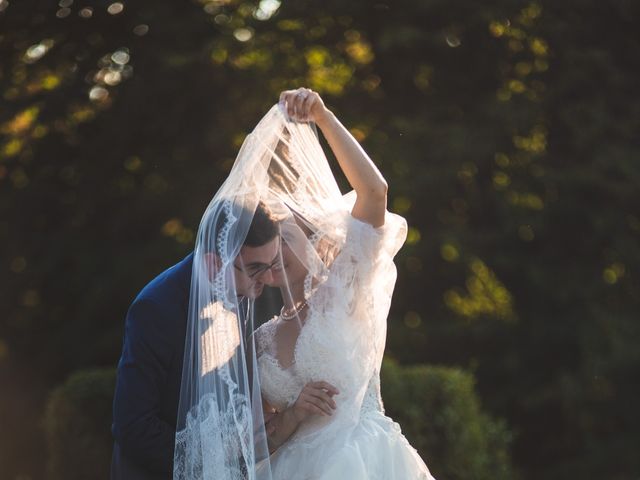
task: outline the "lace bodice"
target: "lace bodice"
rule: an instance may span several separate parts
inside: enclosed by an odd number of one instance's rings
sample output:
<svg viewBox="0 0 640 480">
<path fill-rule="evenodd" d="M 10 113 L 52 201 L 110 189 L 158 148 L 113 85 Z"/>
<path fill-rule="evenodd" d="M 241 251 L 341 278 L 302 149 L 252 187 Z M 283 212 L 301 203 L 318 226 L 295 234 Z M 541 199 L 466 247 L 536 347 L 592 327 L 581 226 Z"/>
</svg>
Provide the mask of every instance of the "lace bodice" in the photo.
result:
<svg viewBox="0 0 640 480">
<path fill-rule="evenodd" d="M 318 319 L 310 319 L 302 329 L 294 350 L 294 363 L 285 369 L 281 366 L 273 350 L 277 319 L 275 317 L 256 330 L 257 359 L 262 392 L 266 400 L 277 409 L 281 411 L 294 403 L 305 384 L 312 381 L 324 380 L 336 386 L 346 402 L 346 396 L 357 394 L 357 385 L 348 385 L 350 380 L 356 380 L 353 376 L 345 375 L 344 369 L 340 368 L 341 359 L 340 355 L 326 348 L 326 343 L 313 324 Z M 377 369 L 367 385 L 362 401 L 361 414 L 373 412 L 384 412 L 380 389 L 379 373 Z"/>
<path fill-rule="evenodd" d="M 305 380 L 296 374 L 297 365 L 294 363 L 288 368 L 282 368 L 274 353 L 272 348 L 276 325 L 276 317 L 259 327 L 256 333 L 256 338 L 257 360 L 259 371 L 260 382 L 263 396 L 270 404 L 279 410 L 282 410 L 294 403 L 305 384 Z"/>
</svg>

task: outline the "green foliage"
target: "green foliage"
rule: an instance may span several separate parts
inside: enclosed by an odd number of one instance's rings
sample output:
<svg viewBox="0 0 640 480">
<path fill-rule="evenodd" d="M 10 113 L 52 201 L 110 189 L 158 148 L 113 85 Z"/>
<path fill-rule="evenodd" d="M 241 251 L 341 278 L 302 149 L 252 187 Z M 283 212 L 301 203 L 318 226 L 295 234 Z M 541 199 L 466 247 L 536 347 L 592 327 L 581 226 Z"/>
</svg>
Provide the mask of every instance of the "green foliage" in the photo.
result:
<svg viewBox="0 0 640 480">
<path fill-rule="evenodd" d="M 48 478 L 52 480 L 76 480 L 107 478 L 110 466 L 112 439 L 110 431 L 112 414 L 111 410 L 115 378 L 115 369 L 94 369 L 76 372 L 67 381 L 52 392 L 47 403 L 44 423 L 47 440 Z"/>
<path fill-rule="evenodd" d="M 493 420 L 480 409 L 472 375 L 459 369 L 445 367 L 419 366 L 400 367 L 395 361 L 387 360 L 383 363 L 382 378 L 382 387 L 386 413 L 401 425 L 404 434 L 425 459 L 435 478 L 458 479 L 496 480 L 500 479 L 509 480 L 516 478 L 510 461 L 509 448 L 511 437 L 503 421 Z"/>
</svg>

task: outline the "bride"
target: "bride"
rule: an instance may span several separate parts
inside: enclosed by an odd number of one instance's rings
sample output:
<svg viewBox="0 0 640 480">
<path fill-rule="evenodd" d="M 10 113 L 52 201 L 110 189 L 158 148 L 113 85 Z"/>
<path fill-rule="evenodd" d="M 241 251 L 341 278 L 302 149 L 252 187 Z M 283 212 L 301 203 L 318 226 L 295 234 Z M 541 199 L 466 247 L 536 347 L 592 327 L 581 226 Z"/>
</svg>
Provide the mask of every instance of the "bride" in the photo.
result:
<svg viewBox="0 0 640 480">
<path fill-rule="evenodd" d="M 358 143 L 325 105 L 318 94 L 307 89 L 282 92 L 279 102 L 291 122 L 311 122 L 319 126 L 354 192 L 342 197 L 315 138 L 297 138 L 298 130 L 291 130 L 289 138 L 280 138 L 278 169 L 270 169 L 273 193 L 286 205 L 287 215 L 282 221 L 282 261 L 271 269 L 271 279 L 267 283 L 280 289 L 284 306 L 279 315 L 261 326 L 255 333 L 259 376 L 263 396 L 272 413 L 268 421 L 271 472 L 274 479 L 432 479 L 426 465 L 401 433 L 398 425 L 385 415 L 381 398 L 379 375 L 386 335 L 386 321 L 396 276 L 392 259 L 406 238 L 406 224 L 403 218 L 386 211 L 387 182 Z M 309 164 L 299 161 L 303 153 Z M 290 186 L 286 178 L 296 180 Z"/>
<path fill-rule="evenodd" d="M 386 339 L 386 323 L 397 273 L 392 260 L 406 238 L 406 220 L 386 211 L 387 183 L 363 149 L 324 104 L 318 93 L 303 88 L 285 92 L 244 141 L 227 179 L 212 199 L 201 221 L 195 245 L 175 443 L 174 479 L 276 480 L 305 479 L 432 479 L 427 466 L 401 433 L 399 425 L 383 413 L 379 375 Z M 257 212 L 279 227 L 279 255 L 265 263 L 256 260 L 247 232 L 261 232 Z M 254 300 L 265 284 L 280 288 L 283 306 L 279 315 L 254 330 Z M 321 130 L 353 191 L 343 196 L 318 139 L 316 125 Z M 239 293 L 253 287 L 257 294 L 245 297 Z"/>
</svg>

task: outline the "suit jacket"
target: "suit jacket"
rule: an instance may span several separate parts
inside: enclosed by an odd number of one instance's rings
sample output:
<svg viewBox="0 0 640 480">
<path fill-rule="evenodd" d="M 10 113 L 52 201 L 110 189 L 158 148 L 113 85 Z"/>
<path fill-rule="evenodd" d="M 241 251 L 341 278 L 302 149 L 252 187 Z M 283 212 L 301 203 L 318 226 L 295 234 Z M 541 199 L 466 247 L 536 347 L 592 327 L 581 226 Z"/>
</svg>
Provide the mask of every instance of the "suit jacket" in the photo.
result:
<svg viewBox="0 0 640 480">
<path fill-rule="evenodd" d="M 172 473 L 177 411 L 180 391 L 193 256 L 191 254 L 180 262 L 162 273 L 145 286 L 132 303 L 126 316 L 123 349 L 117 371 L 117 378 L 113 408 L 112 432 L 115 440 L 112 461 L 111 480 L 172 479 Z"/>
</svg>

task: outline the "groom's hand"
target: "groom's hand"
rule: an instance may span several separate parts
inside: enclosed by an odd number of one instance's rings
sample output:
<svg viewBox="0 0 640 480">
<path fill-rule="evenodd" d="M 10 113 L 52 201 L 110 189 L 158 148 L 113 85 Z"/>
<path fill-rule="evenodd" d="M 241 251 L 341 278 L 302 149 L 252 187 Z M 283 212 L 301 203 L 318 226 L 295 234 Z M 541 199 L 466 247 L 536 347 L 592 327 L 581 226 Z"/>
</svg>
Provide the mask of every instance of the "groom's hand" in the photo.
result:
<svg viewBox="0 0 640 480">
<path fill-rule="evenodd" d="M 310 382 L 303 388 L 295 403 L 281 412 L 277 412 L 267 420 L 266 415 L 267 410 L 265 407 L 265 428 L 267 432 L 270 452 L 274 451 L 281 445 L 288 440 L 297 429 L 303 420 L 312 415 L 318 415 L 327 416 L 331 415 L 336 406 L 333 397 L 339 393 L 335 387 L 326 382 L 321 381 L 319 382 Z"/>
<path fill-rule="evenodd" d="M 278 411 L 272 406 L 264 399 L 263 400 L 262 404 L 264 423 L 265 429 L 267 436 L 271 436 L 274 432 L 276 428 L 275 424 L 272 420 L 278 415 Z"/>
<path fill-rule="evenodd" d="M 292 408 L 293 413 L 296 419 L 300 422 L 311 415 L 315 415 L 330 416 L 336 408 L 336 403 L 332 398 L 340 392 L 332 385 L 323 381 L 318 382 L 311 382 L 305 385 Z"/>
</svg>

